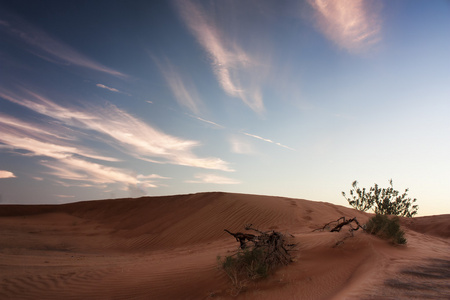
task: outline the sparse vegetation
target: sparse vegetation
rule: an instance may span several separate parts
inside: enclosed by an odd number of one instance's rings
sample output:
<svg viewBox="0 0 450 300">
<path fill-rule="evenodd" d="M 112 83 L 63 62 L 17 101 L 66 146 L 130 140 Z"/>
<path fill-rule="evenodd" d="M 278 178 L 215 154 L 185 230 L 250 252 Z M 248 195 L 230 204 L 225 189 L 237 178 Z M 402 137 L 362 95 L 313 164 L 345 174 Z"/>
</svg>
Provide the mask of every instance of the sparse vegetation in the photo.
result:
<svg viewBox="0 0 450 300">
<path fill-rule="evenodd" d="M 382 238 L 390 241 L 395 244 L 405 244 L 408 242 L 404 236 L 404 232 L 400 228 L 399 220 L 398 217 L 389 218 L 387 215 L 377 214 L 369 220 L 366 224 L 366 232 L 378 236 Z"/>
<path fill-rule="evenodd" d="M 341 192 L 351 206 L 359 210 L 364 211 L 371 209 L 377 214 L 369 220 L 365 225 L 365 231 L 369 233 L 390 241 L 395 244 L 406 244 L 407 240 L 404 236 L 404 232 L 400 228 L 399 220 L 397 216 L 406 217 L 411 217 L 417 214 L 418 205 L 413 204 L 418 200 L 407 197 L 408 188 L 403 194 L 393 188 L 392 178 L 389 182 L 390 186 L 386 188 L 381 188 L 376 184 L 367 191 L 366 188 L 360 189 L 356 180 L 352 184 L 353 189 L 350 192 L 350 197 L 346 196 L 345 192 Z M 392 215 L 396 216 L 392 218 L 388 216 Z"/>
<path fill-rule="evenodd" d="M 322 227 L 312 231 L 322 231 L 339 232 L 344 226 L 348 226 L 350 235 L 339 241 L 334 245 L 336 246 L 342 244 L 344 240 L 348 238 L 353 236 L 353 232 L 361 228 L 361 229 L 367 233 L 372 234 L 384 239 L 388 240 L 394 244 L 406 244 L 407 241 L 404 237 L 404 232 L 400 229 L 399 218 L 395 216 L 391 218 L 386 215 L 377 214 L 366 223 L 362 227 L 357 220 L 356 217 L 354 218 L 347 219 L 344 217 L 339 218 L 338 220 L 327 223 Z M 351 226 L 354 222 L 355 227 Z"/>
<path fill-rule="evenodd" d="M 220 268 L 224 270 L 232 282 L 234 290 L 233 294 L 238 294 L 247 284 L 251 280 L 255 280 L 268 277 L 269 266 L 265 259 L 266 253 L 260 248 L 256 248 L 250 249 L 239 250 L 235 255 L 227 256 L 223 259 L 219 256 L 217 257 Z"/>
<path fill-rule="evenodd" d="M 350 197 L 347 197 L 345 192 L 341 192 L 350 205 L 359 210 L 364 211 L 371 209 L 377 214 L 388 215 L 393 215 L 405 217 L 411 217 L 417 214 L 418 206 L 414 204 L 417 199 L 412 199 L 407 197 L 408 188 L 403 194 L 393 188 L 392 178 L 389 182 L 391 187 L 381 188 L 376 184 L 367 191 L 366 188 L 360 189 L 356 180 L 352 184 L 353 189 L 350 192 Z"/>
<path fill-rule="evenodd" d="M 240 243 L 240 247 L 237 252 L 229 256 L 222 258 L 217 256 L 219 268 L 223 269 L 231 280 L 234 288 L 233 294 L 237 295 L 249 282 L 267 277 L 270 272 L 283 265 L 286 265 L 293 261 L 290 253 L 296 245 L 290 243 L 288 237 L 279 232 L 273 231 L 263 232 L 253 228 L 248 224 L 245 229 L 257 232 L 260 235 L 247 234 L 238 232 L 234 233 L 224 230 L 235 237 Z"/>
</svg>

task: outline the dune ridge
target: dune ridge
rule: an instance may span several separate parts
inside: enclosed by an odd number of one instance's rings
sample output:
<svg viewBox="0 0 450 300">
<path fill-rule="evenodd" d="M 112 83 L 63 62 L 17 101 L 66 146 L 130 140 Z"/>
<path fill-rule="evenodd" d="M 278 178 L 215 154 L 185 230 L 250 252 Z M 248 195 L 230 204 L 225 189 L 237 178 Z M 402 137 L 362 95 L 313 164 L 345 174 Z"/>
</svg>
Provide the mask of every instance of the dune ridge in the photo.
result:
<svg viewBox="0 0 450 300">
<path fill-rule="evenodd" d="M 296 262 L 278 271 L 266 280 L 250 284 L 239 294 L 238 299 L 403 299 L 411 298 L 411 291 L 403 288 L 409 284 L 416 288 L 416 294 L 433 297 L 450 296 L 449 274 L 426 266 L 439 260 L 443 266 L 450 262 L 450 214 L 401 220 L 409 244 L 405 247 L 394 247 L 377 238 L 357 230 L 352 238 L 347 230 L 336 233 L 311 231 L 339 217 L 357 217 L 362 224 L 369 219 L 369 214 L 329 203 L 279 197 L 214 192 L 196 194 L 78 202 L 61 205 L 0 205 L 0 299 L 58 299 L 62 297 L 92 299 L 231 299 L 229 279 L 217 268 L 216 255 L 230 255 L 238 246 L 235 240 L 222 230 L 242 231 L 244 225 L 250 223 L 263 230 L 276 230 L 293 234 L 298 246 Z M 419 278 L 423 279 L 423 285 L 412 284 Z"/>
</svg>

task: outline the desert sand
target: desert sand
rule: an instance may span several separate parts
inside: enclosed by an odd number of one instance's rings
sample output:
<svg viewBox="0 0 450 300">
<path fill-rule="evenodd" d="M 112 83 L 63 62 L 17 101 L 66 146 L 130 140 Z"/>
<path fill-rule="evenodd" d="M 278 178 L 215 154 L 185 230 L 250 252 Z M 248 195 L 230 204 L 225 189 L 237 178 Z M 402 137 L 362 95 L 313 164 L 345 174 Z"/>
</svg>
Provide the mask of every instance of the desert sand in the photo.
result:
<svg viewBox="0 0 450 300">
<path fill-rule="evenodd" d="M 312 231 L 340 217 L 357 217 L 360 223 L 366 222 L 371 214 L 344 207 L 322 202 L 286 198 L 216 192 L 185 195 L 80 202 L 61 205 L 0 205 L 0 299 L 409 299 L 450 299 L 450 215 L 427 216 L 401 220 L 408 242 L 407 246 L 396 246 L 358 230 L 352 236 L 345 228 L 339 233 Z M 223 230 L 243 231 L 244 225 L 250 223 L 262 230 L 274 230 L 291 233 L 298 244 L 294 262 L 278 270 L 266 279 L 247 283 L 238 296 L 233 296 L 233 289 L 227 275 L 218 268 L 217 256 L 231 255 L 240 245 Z"/>
</svg>

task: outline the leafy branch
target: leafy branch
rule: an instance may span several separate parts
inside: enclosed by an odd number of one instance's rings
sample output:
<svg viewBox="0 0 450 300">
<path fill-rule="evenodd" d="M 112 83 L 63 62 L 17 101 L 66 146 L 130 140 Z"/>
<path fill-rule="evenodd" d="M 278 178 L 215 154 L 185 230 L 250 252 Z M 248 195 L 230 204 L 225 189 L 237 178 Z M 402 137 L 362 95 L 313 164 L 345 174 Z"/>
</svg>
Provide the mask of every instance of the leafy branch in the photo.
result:
<svg viewBox="0 0 450 300">
<path fill-rule="evenodd" d="M 392 178 L 389 182 L 390 186 L 386 188 L 381 188 L 376 184 L 367 191 L 366 188 L 362 189 L 358 187 L 358 182 L 355 180 L 352 184 L 353 189 L 350 190 L 350 197 L 347 197 L 345 192 L 341 192 L 351 206 L 358 210 L 365 211 L 372 209 L 376 214 L 391 215 L 395 215 L 405 217 L 411 217 L 418 213 L 418 205 L 413 204 L 418 200 L 416 199 L 407 198 L 407 193 L 410 189 L 405 189 L 405 193 L 401 193 L 393 188 Z"/>
</svg>

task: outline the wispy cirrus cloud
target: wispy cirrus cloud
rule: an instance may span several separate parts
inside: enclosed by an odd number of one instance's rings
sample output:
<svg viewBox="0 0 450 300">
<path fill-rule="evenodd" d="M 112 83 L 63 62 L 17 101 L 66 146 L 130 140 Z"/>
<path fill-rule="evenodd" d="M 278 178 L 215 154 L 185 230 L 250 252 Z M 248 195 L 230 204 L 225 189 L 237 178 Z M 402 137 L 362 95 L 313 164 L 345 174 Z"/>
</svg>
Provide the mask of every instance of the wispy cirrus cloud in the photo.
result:
<svg viewBox="0 0 450 300">
<path fill-rule="evenodd" d="M 41 114 L 47 116 L 51 117 L 55 119 L 66 120 L 74 119 L 78 120 L 82 120 L 86 119 L 93 118 L 93 116 L 80 111 L 65 108 L 46 98 L 37 93 L 25 88 L 17 88 L 22 93 L 17 93 L 10 90 L 6 89 L 0 87 L 0 97 L 18 105 L 22 106 Z"/>
<path fill-rule="evenodd" d="M 260 62 L 243 50 L 237 43 L 227 36 L 218 27 L 214 21 L 214 18 L 210 15 L 199 5 L 191 1 L 180 1 L 175 1 L 175 5 L 182 19 L 199 43 L 210 56 L 212 68 L 220 85 L 225 92 L 233 97 L 239 98 L 255 112 L 261 113 L 265 110 L 260 86 L 256 79 L 259 79 L 258 67 L 260 67 Z"/>
<path fill-rule="evenodd" d="M 124 78 L 128 76 L 120 72 L 105 66 L 88 58 L 71 47 L 51 36 L 42 30 L 15 15 L 3 11 L 0 15 L 0 30 L 10 35 L 10 36 L 23 43 L 23 49 L 45 60 L 55 63 L 65 65 L 73 65 Z"/>
<path fill-rule="evenodd" d="M 124 92 L 112 87 L 107 86 L 103 84 L 97 83 L 99 84 L 96 84 L 97 87 L 108 90 L 112 92 L 113 92 L 126 95 L 129 96 L 131 96 L 131 94 Z"/>
<path fill-rule="evenodd" d="M 52 132 L 52 126 L 41 127 L 37 127 L 36 125 L 28 123 L 16 118 L 0 113 L 0 123 L 4 126 L 8 126 L 15 129 L 17 131 L 24 131 L 28 132 L 28 136 L 38 135 L 49 136 L 54 137 L 59 139 L 68 140 L 73 139 L 69 136 L 61 133 Z"/>
<path fill-rule="evenodd" d="M 138 175 L 137 178 L 138 178 L 140 182 L 140 186 L 141 186 L 144 188 L 150 187 L 153 188 L 160 186 L 162 186 L 162 184 L 160 184 L 158 180 L 165 180 L 170 179 L 172 178 L 168 177 L 161 176 L 157 174 L 151 174 L 149 175 Z"/>
<path fill-rule="evenodd" d="M 231 146 L 231 150 L 233 153 L 242 154 L 252 154 L 256 153 L 252 145 L 241 137 L 236 135 L 232 135 L 231 137 L 230 135 L 229 141 Z"/>
<path fill-rule="evenodd" d="M 110 91 L 120 93 L 120 91 L 115 88 L 113 88 L 106 86 L 102 84 L 96 84 L 96 86 L 101 88 L 106 89 Z"/>
<path fill-rule="evenodd" d="M 220 184 L 224 185 L 233 184 L 240 184 L 241 182 L 237 180 L 230 178 L 213 174 L 198 174 L 194 176 L 196 178 L 193 180 L 188 180 L 185 182 L 190 183 L 197 183 L 216 184 Z"/>
<path fill-rule="evenodd" d="M 126 172 L 117 168 L 108 167 L 103 165 L 84 160 L 75 156 L 77 154 L 71 153 L 74 149 L 62 147 L 57 145 L 46 143 L 25 137 L 13 137 L 8 135 L 0 137 L 0 141 L 8 144 L 11 149 L 19 149 L 28 151 L 27 156 L 41 156 L 53 159 L 51 160 L 46 160 L 41 163 L 52 171 L 48 173 L 62 179 L 100 183 L 117 183 L 138 184 L 139 180 Z"/>
<path fill-rule="evenodd" d="M 197 91 L 192 82 L 188 78 L 184 78 L 181 76 L 179 71 L 167 58 L 162 61 L 157 59 L 153 57 L 153 59 L 157 65 L 164 77 L 168 85 L 179 105 L 188 108 L 192 113 L 197 114 L 200 112 L 199 106 L 201 105 L 201 101 Z"/>
<path fill-rule="evenodd" d="M 74 107 L 64 107 L 35 92 L 22 88 L 22 96 L 17 95 L 4 90 L 0 90 L 0 97 L 49 117 L 56 119 L 66 125 L 79 130 L 87 130 L 93 133 L 101 134 L 110 138 L 105 140 L 111 146 L 119 148 L 123 152 L 143 160 L 159 163 L 166 163 L 226 171 L 233 171 L 227 162 L 215 157 L 197 157 L 192 150 L 200 144 L 196 141 L 188 140 L 168 135 L 140 120 L 111 104 L 100 107 L 92 106 L 86 108 Z M 43 151 L 48 147 L 42 147 Z M 60 146 L 56 145 L 50 149 Z"/>
<path fill-rule="evenodd" d="M 107 166 L 89 161 L 87 159 L 101 160 L 111 162 L 119 161 L 118 159 L 96 154 L 91 150 L 79 146 L 67 145 L 67 140 L 56 139 L 54 135 L 49 135 L 43 130 L 39 130 L 37 125 L 34 126 L 36 130 L 29 130 L 31 124 L 27 124 L 19 120 L 12 122 L 2 123 L 3 119 L 0 115 L 0 127 L 2 134 L 0 137 L 0 142 L 4 143 L 6 148 L 13 150 L 18 149 L 28 151 L 21 155 L 30 156 L 39 156 L 47 159 L 41 161 L 41 164 L 50 169 L 48 173 L 61 179 L 99 183 L 116 183 L 139 184 L 141 180 L 127 171 Z"/>
<path fill-rule="evenodd" d="M 65 135 L 62 131 L 58 134 L 51 131 L 55 130 L 55 125 L 41 125 L 29 123 L 16 118 L 5 115 L 0 112 L 0 128 L 3 134 L 0 139 L 5 145 L 3 148 L 7 148 L 12 145 L 12 148 L 18 148 L 28 150 L 31 154 L 35 153 L 40 156 L 47 156 L 59 159 L 63 158 L 68 154 L 74 154 L 88 158 L 112 162 L 120 161 L 115 158 L 97 154 L 90 149 L 76 145 L 78 139 Z"/>
<path fill-rule="evenodd" d="M 82 181 L 100 184 L 117 183 L 136 185 L 140 181 L 130 172 L 117 168 L 106 166 L 102 164 L 92 162 L 78 158 L 72 155 L 66 155 L 63 159 L 59 159 L 52 161 L 47 161 L 43 164 L 52 170 L 50 173 L 58 178 L 63 179 L 77 181 Z"/>
<path fill-rule="evenodd" d="M 0 179 L 11 178 L 16 178 L 16 176 L 12 172 L 4 170 L 0 170 Z"/>
<path fill-rule="evenodd" d="M 225 128 L 225 127 L 215 122 L 201 118 L 197 116 L 189 115 L 189 116 L 202 122 L 207 124 L 211 125 L 216 128 L 221 129 Z"/>
<path fill-rule="evenodd" d="M 20 120 L 5 116 L 0 114 L 0 130 L 2 134 L 0 137 L 0 142 L 4 144 L 2 149 L 18 150 L 22 150 L 21 155 L 27 156 L 42 157 L 40 163 L 49 170 L 44 172 L 59 178 L 58 182 L 64 186 L 75 186 L 86 187 L 101 186 L 107 184 L 123 184 L 127 189 L 131 188 L 146 188 L 159 186 L 159 180 L 168 178 L 156 174 L 146 175 L 136 175 L 130 171 L 105 165 L 104 162 L 118 162 L 119 159 L 97 154 L 91 149 L 85 148 L 77 144 L 77 140 L 60 139 L 60 136 L 48 132 L 49 128 L 44 126 L 41 129 L 39 124 L 30 124 Z M 91 162 L 91 160 L 104 161 L 101 163 Z M 34 177 L 35 180 L 44 180 L 40 177 Z M 5 176 L 11 174 L 5 173 Z"/>
<path fill-rule="evenodd" d="M 309 4 L 313 7 L 316 13 L 316 25 L 326 37 L 335 43 L 340 47 L 352 52 L 359 52 L 364 50 L 380 41 L 381 29 L 381 23 L 379 15 L 379 4 L 372 1 L 360 0 L 308 0 Z"/>
<path fill-rule="evenodd" d="M 22 154 L 26 156 L 46 156 L 61 160 L 73 155 L 82 156 L 88 158 L 113 162 L 119 159 L 95 154 L 88 150 L 83 149 L 79 147 L 61 145 L 40 140 L 31 136 L 24 132 L 22 134 L 17 131 L 12 130 L 8 130 L 8 128 L 3 127 L 0 119 L 0 127 L 3 131 L 0 141 L 14 149 L 23 149 L 29 151 L 29 154 Z"/>
<path fill-rule="evenodd" d="M 138 175 L 137 178 L 142 179 L 147 179 L 145 180 L 152 179 L 170 179 L 170 177 L 166 177 L 155 174 L 151 174 L 149 175 Z"/>
<path fill-rule="evenodd" d="M 276 145 L 290 150 L 294 151 L 296 150 L 288 146 L 282 144 L 278 142 L 275 142 L 269 139 L 265 138 L 252 134 L 251 134 L 244 132 L 240 132 L 243 134 L 247 136 L 249 136 L 266 142 L 271 143 Z"/>
<path fill-rule="evenodd" d="M 55 195 L 55 197 L 62 198 L 75 198 L 75 196 L 71 195 Z"/>
</svg>

